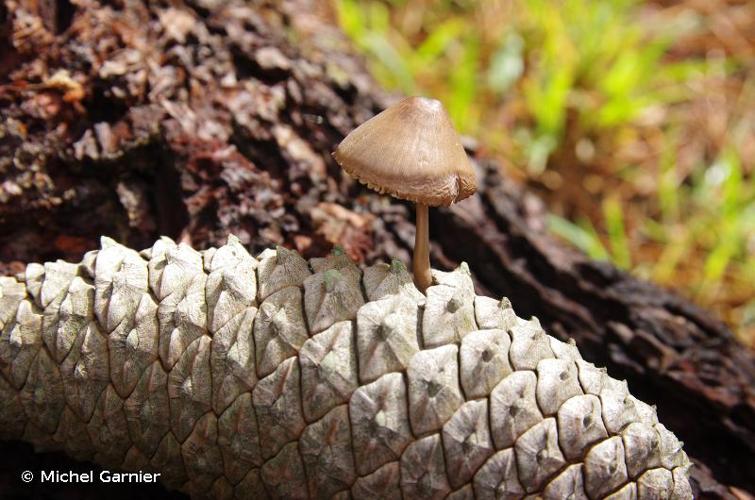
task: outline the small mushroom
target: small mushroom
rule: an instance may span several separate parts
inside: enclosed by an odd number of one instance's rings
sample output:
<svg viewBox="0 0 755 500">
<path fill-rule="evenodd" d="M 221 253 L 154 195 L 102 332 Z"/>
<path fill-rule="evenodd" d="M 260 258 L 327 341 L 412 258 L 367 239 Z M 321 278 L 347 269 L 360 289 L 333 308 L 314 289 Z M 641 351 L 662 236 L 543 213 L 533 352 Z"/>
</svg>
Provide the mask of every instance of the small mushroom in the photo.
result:
<svg viewBox="0 0 755 500">
<path fill-rule="evenodd" d="M 448 206 L 473 194 L 477 190 L 475 173 L 446 111 L 438 100 L 420 97 L 407 97 L 372 118 L 355 129 L 339 144 L 333 155 L 338 164 L 350 175 L 374 190 L 416 203 L 416 232 L 413 263 L 414 282 L 423 294 L 432 281 L 429 258 L 428 206 Z"/>
</svg>

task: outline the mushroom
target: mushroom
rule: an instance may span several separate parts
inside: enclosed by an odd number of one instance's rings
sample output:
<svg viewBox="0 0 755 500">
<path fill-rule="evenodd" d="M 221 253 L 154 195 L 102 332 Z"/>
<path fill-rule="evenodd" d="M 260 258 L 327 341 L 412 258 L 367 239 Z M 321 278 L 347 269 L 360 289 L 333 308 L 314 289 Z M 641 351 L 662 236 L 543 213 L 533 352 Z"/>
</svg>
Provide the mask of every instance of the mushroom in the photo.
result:
<svg viewBox="0 0 755 500">
<path fill-rule="evenodd" d="M 438 100 L 421 97 L 407 97 L 367 121 L 351 132 L 339 145 L 332 155 L 345 172 L 374 190 L 416 203 L 416 231 L 413 264 L 414 282 L 423 294 L 432 281 L 429 256 L 428 206 L 449 206 L 473 194 L 477 190 L 475 173 L 446 111 Z"/>
</svg>

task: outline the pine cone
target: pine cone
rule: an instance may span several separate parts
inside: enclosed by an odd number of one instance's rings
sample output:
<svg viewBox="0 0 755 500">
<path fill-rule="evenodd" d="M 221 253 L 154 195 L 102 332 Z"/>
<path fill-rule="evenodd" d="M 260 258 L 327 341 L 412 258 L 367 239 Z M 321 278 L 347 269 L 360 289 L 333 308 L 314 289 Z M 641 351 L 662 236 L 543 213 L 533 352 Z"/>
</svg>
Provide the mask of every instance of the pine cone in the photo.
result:
<svg viewBox="0 0 755 500">
<path fill-rule="evenodd" d="M 341 252 L 308 261 L 287 248 L 268 249 L 254 259 L 232 235 L 224 247 L 199 252 L 164 237 L 141 254 L 106 238 L 78 264 L 62 262 L 29 265 L 21 276 L 0 278 L 0 438 L 28 440 L 40 450 L 62 449 L 75 458 L 126 471 L 159 471 L 165 484 L 196 497 L 233 498 L 537 498 L 691 498 L 687 457 L 675 436 L 658 422 L 654 408 L 630 396 L 626 385 L 582 359 L 575 345 L 546 335 L 537 320 L 517 318 L 508 301 L 476 296 L 466 263 L 450 273 L 433 271 L 434 284 L 422 295 L 401 263 L 380 264 L 361 270 Z"/>
</svg>

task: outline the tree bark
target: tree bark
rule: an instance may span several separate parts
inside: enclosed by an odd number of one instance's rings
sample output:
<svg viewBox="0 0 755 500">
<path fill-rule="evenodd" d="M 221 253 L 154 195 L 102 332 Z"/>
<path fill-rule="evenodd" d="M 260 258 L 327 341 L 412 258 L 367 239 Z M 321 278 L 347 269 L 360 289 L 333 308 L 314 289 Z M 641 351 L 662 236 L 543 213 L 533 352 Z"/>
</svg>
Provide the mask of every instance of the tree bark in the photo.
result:
<svg viewBox="0 0 755 500">
<path fill-rule="evenodd" d="M 146 248 L 160 233 L 188 241 L 197 249 L 224 243 L 228 233 L 236 234 L 252 253 L 279 243 L 296 249 L 308 257 L 324 255 L 336 243 L 354 259 L 366 263 L 395 258 L 410 262 L 414 235 L 412 205 L 377 195 L 345 176 L 329 154 L 346 133 L 384 107 L 390 100 L 369 78 L 320 1 L 292 0 L 274 3 L 207 0 L 184 2 L 5 1 L 0 7 L 0 266 L 5 274 L 17 271 L 22 263 L 60 258 L 75 262 L 105 234 L 131 247 Z M 755 355 L 737 342 L 725 325 L 678 296 L 562 246 L 546 233 L 543 203 L 506 178 L 500 165 L 478 157 L 479 194 L 447 209 L 434 210 L 430 222 L 432 266 L 449 270 L 463 260 L 470 264 L 478 294 L 509 297 L 519 314 L 537 316 L 547 331 L 563 339 L 573 337 L 586 359 L 607 367 L 612 376 L 627 379 L 632 393 L 658 407 L 659 419 L 681 438 L 696 466 L 691 470 L 693 486 L 700 497 L 725 498 L 737 489 L 755 493 Z M 24 469 L 80 467 L 55 456 L 22 454 L 23 463 L 8 454 L 20 445 L 8 444 L 0 483 L 27 494 L 17 476 Z"/>
</svg>

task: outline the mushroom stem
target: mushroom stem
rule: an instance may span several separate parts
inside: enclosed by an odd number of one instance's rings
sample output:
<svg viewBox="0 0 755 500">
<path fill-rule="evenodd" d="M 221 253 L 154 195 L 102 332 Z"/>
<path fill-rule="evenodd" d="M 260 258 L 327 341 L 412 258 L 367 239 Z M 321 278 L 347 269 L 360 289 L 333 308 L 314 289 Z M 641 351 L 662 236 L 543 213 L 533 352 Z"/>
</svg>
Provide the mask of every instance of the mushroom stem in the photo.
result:
<svg viewBox="0 0 755 500">
<path fill-rule="evenodd" d="M 432 282 L 432 277 L 430 269 L 429 252 L 429 240 L 428 207 L 426 204 L 416 203 L 416 230 L 413 263 L 414 283 L 423 294 Z"/>
</svg>

